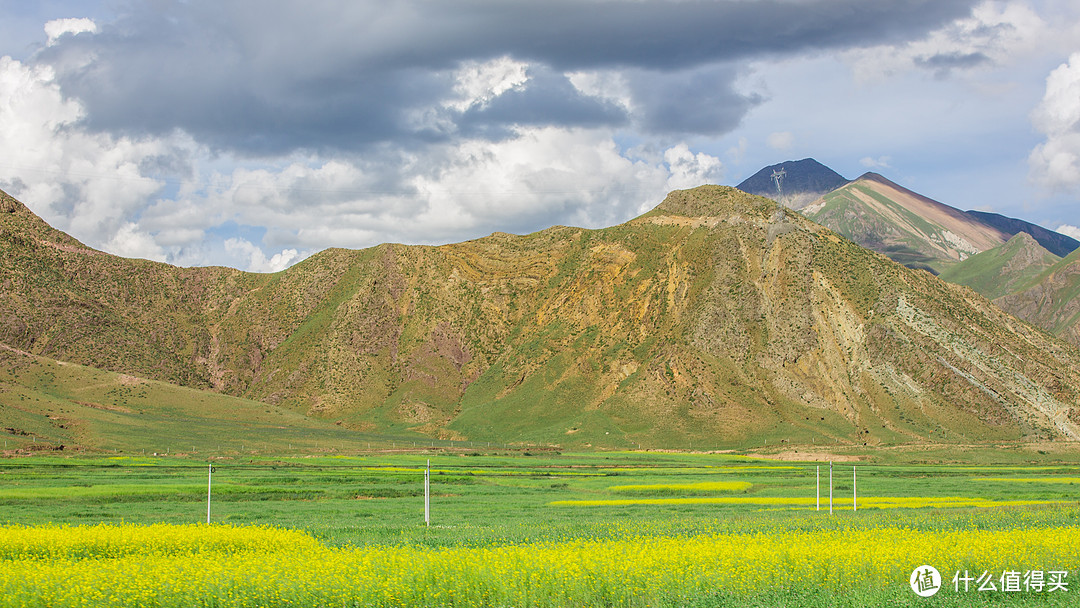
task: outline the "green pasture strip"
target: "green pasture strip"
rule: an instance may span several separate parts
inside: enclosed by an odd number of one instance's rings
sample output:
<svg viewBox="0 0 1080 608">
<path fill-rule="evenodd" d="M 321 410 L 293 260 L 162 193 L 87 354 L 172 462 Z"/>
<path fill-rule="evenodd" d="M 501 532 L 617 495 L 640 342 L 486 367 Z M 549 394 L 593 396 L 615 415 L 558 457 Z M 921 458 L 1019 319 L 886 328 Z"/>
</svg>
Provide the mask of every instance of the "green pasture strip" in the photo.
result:
<svg viewBox="0 0 1080 608">
<path fill-rule="evenodd" d="M 172 495 L 194 495 L 205 497 L 207 490 L 207 484 L 193 484 L 111 484 L 87 486 L 37 487 L 26 488 L 18 487 L 0 487 L 0 501 L 39 499 L 60 500 L 76 500 L 106 497 L 126 497 Z M 250 486 L 231 483 L 215 483 L 213 487 L 213 493 L 226 495 L 267 493 L 278 494 L 291 494 L 302 493 L 302 490 L 267 486 Z"/>
<path fill-rule="evenodd" d="M 817 513 L 802 522 L 820 489 L 822 506 L 827 509 L 828 465 L 739 459 L 726 454 L 686 454 L 631 452 L 539 455 L 383 454 L 215 459 L 212 521 L 303 528 L 329 544 L 406 542 L 437 546 L 511 541 L 564 534 L 572 536 L 609 535 L 624 523 L 631 527 L 671 520 L 670 532 L 780 525 L 792 529 L 823 524 Z M 86 456 L 0 459 L 0 522 L 93 524 L 102 522 L 181 523 L 205 521 L 207 460 L 174 457 Z M 1066 521 L 1080 498 L 1080 488 L 1063 483 L 993 483 L 978 480 L 999 470 L 1010 478 L 1042 472 L 1045 465 L 962 468 L 929 464 L 834 463 L 833 489 L 837 520 L 859 525 L 894 520 L 903 513 L 920 515 L 913 523 L 922 527 L 947 516 L 950 522 L 990 505 L 1002 516 L 993 525 L 1015 517 L 1016 526 L 1041 525 L 1047 520 Z M 704 490 L 658 488 L 726 482 L 740 483 L 740 496 L 711 496 Z M 431 459 L 432 529 L 423 528 L 423 470 Z M 739 498 L 745 501 L 698 501 L 610 504 L 610 500 Z M 852 468 L 857 466 L 859 511 L 851 514 Z M 970 502 L 927 503 L 925 497 L 959 497 Z M 622 486 L 655 486 L 626 494 Z M 1063 464 L 1052 471 L 1065 474 L 1076 471 Z M 565 505 L 574 503 L 598 502 L 585 509 Z"/>
</svg>

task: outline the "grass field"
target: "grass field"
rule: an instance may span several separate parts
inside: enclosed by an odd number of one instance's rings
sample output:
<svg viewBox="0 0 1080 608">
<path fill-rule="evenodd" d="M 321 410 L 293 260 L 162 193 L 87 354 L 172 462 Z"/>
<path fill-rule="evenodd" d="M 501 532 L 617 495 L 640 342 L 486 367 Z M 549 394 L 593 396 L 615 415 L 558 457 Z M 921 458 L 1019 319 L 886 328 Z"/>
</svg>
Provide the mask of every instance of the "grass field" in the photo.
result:
<svg viewBox="0 0 1080 608">
<path fill-rule="evenodd" d="M 858 510 L 853 512 L 852 463 L 836 463 L 833 468 L 834 511 L 828 509 L 828 463 L 821 467 L 821 511 L 815 503 L 818 464 L 769 461 L 727 454 L 626 453 L 465 455 L 443 453 L 215 459 L 211 526 L 205 526 L 207 463 L 181 457 L 40 457 L 0 460 L 0 553 L 0 606 L 746 606 L 863 606 L 1074 605 L 1080 592 L 1080 485 L 1080 467 L 1068 459 L 1031 465 L 1007 454 L 986 455 L 948 466 L 895 461 L 858 464 Z M 908 584 L 909 574 L 923 563 L 936 566 L 945 578 L 942 591 L 932 598 L 917 597 Z M 954 590 L 953 573 L 993 576 L 1001 588 L 1017 574 L 1021 591 Z M 1066 590 L 1024 587 L 1024 574 L 1064 572 Z M 432 527 L 423 526 L 422 470 L 431 458 Z M 978 464 L 979 460 L 1010 461 L 1003 464 Z"/>
</svg>

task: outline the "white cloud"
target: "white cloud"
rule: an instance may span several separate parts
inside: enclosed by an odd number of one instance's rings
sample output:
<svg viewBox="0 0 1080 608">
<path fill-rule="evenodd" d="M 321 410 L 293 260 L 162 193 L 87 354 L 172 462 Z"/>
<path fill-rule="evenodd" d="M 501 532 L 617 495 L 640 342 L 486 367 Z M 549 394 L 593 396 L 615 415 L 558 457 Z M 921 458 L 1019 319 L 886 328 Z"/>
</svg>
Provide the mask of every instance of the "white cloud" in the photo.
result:
<svg viewBox="0 0 1080 608">
<path fill-rule="evenodd" d="M 767 145 L 772 148 L 779 151 L 785 151 L 789 150 L 794 146 L 795 138 L 791 132 L 783 131 L 785 132 L 774 132 L 769 134 L 767 138 Z"/>
<path fill-rule="evenodd" d="M 0 155 L 0 183 L 56 226 L 109 253 L 190 265 L 223 264 L 254 271 L 273 272 L 328 246 L 359 248 L 384 242 L 441 243 L 471 238 L 497 230 L 527 232 L 562 223 L 596 228 L 623 221 L 657 204 L 668 191 L 722 180 L 721 160 L 680 143 L 652 154 L 621 150 L 608 129 L 519 128 L 507 140 L 463 139 L 408 150 L 387 145 L 382 153 L 363 158 L 300 156 L 254 165 L 210 154 L 181 132 L 165 138 L 136 140 L 89 133 L 81 128 L 82 106 L 61 96 L 50 71 L 32 68 L 6 58 L 0 61 L 0 150 L 21 150 L 19 157 Z M 169 197 L 159 195 L 165 183 L 148 177 L 143 168 L 163 159 L 186 168 L 187 176 L 174 184 Z M 508 67 L 501 78 L 483 79 L 478 67 L 470 103 L 482 103 L 486 92 L 508 91 L 518 79 Z M 245 235 L 265 233 L 260 243 Z"/>
<path fill-rule="evenodd" d="M 237 267 L 268 272 L 277 266 L 262 251 L 271 247 L 313 252 L 331 246 L 359 248 L 386 242 L 439 244 L 473 238 L 495 231 L 529 232 L 560 223 L 596 228 L 622 222 L 659 203 L 669 190 L 719 182 L 724 177 L 721 160 L 681 144 L 649 154 L 639 150 L 621 151 L 608 130 L 518 127 L 513 137 L 499 141 L 469 139 L 423 148 L 385 165 L 366 166 L 361 159 L 341 160 L 300 159 L 278 166 L 239 169 L 206 178 L 214 186 L 186 192 L 184 196 L 161 200 L 142 213 L 140 225 L 155 235 L 159 244 L 174 243 L 230 220 L 244 226 L 267 227 L 260 245 L 245 239 L 232 239 L 223 249 Z M 173 253 L 172 261 L 190 259 Z"/>
<path fill-rule="evenodd" d="M 618 71 L 589 71 L 567 73 L 566 77 L 575 88 L 583 94 L 609 101 L 632 113 L 634 109 L 633 96 L 630 85 L 623 73 Z"/>
<path fill-rule="evenodd" d="M 68 34 L 76 34 L 86 32 L 95 33 L 99 30 L 96 24 L 93 20 L 86 18 L 66 18 L 48 21 L 44 26 L 44 30 L 47 36 L 47 46 L 53 46 L 61 36 Z"/>
<path fill-rule="evenodd" d="M 1054 230 L 1059 233 L 1064 235 L 1069 236 L 1075 239 L 1080 240 L 1080 227 L 1064 224 L 1062 224 Z"/>
<path fill-rule="evenodd" d="M 79 102 L 64 97 L 55 83 L 53 71 L 48 68 L 27 66 L 9 57 L 0 57 L 0 183 L 9 193 L 25 202 L 52 224 L 95 246 L 100 246 L 116 238 L 116 243 L 127 243 L 131 235 L 121 232 L 152 195 L 162 187 L 162 183 L 143 174 L 141 166 L 174 154 L 174 145 L 162 140 L 121 138 L 86 132 L 77 126 L 84 112 Z"/>
<path fill-rule="evenodd" d="M 255 271 L 276 271 L 314 251 L 333 246 L 360 248 L 384 242 L 441 243 L 471 238 L 497 230 L 527 232 L 562 223 L 596 228 L 624 221 L 660 202 L 667 191 L 721 181 L 725 169 L 719 159 L 682 143 L 651 153 L 621 150 L 611 130 L 521 126 L 506 140 L 459 139 L 407 150 L 387 144 L 381 153 L 363 157 L 298 156 L 254 165 L 212 154 L 182 133 L 140 140 L 90 133 L 81 127 L 82 105 L 61 95 L 51 71 L 4 58 L 0 59 L 0 150 L 19 151 L 19 155 L 0 153 L 0 184 L 55 226 L 111 253 L 191 265 L 224 264 Z M 463 103 L 481 103 L 522 83 L 523 64 L 500 62 L 469 67 L 461 89 Z M 148 166 L 182 167 L 182 180 L 166 182 L 148 177 Z M 257 245 L 248 234 L 265 234 Z M 171 183 L 169 196 L 160 194 Z"/>
<path fill-rule="evenodd" d="M 888 156 L 881 156 L 877 158 L 865 157 L 859 160 L 860 164 L 867 168 L 876 169 L 887 169 L 892 168 L 890 164 L 892 158 Z"/>
<path fill-rule="evenodd" d="M 112 254 L 130 258 L 140 258 L 163 262 L 166 258 L 165 252 L 154 240 L 150 235 L 140 230 L 135 223 L 129 222 L 122 225 L 108 242 L 104 245 L 104 249 Z"/>
<path fill-rule="evenodd" d="M 224 241 L 225 250 L 237 258 L 247 262 L 243 269 L 253 272 L 262 272 L 271 273 L 283 270 L 304 257 L 296 249 L 285 249 L 269 258 L 265 254 L 261 249 L 249 241 L 239 238 L 231 238 Z"/>
<path fill-rule="evenodd" d="M 1041 103 L 1032 116 L 1033 122 L 1040 131 L 1047 134 L 1062 133 L 1080 128 L 1080 51 L 1070 57 L 1068 62 L 1061 65 L 1051 72 L 1046 81 L 1046 91 Z"/>
<path fill-rule="evenodd" d="M 1053 70 L 1047 78 L 1045 95 L 1032 114 L 1032 121 L 1035 127 L 1046 136 L 1046 141 L 1035 148 L 1029 158 L 1031 174 L 1037 183 L 1052 189 L 1070 189 L 1080 187 L 1080 51 L 1071 55 L 1068 62 Z"/>
<path fill-rule="evenodd" d="M 723 179 L 724 170 L 721 161 L 717 158 L 704 153 L 693 154 L 685 143 L 667 149 L 664 153 L 664 159 L 670 170 L 671 174 L 667 182 L 670 189 L 684 189 L 698 186 L 709 183 L 717 183 Z"/>
<path fill-rule="evenodd" d="M 454 73 L 454 98 L 448 101 L 447 106 L 463 112 L 473 106 L 484 107 L 495 98 L 509 91 L 524 87 L 528 81 L 528 64 L 505 56 L 484 62 L 472 61 L 464 62 Z"/>
<path fill-rule="evenodd" d="M 656 204 L 672 173 L 667 167 L 624 156 L 606 131 L 548 128 L 519 128 L 515 137 L 503 141 L 467 140 L 441 150 L 442 158 L 433 159 L 438 171 L 414 175 L 411 181 L 428 208 L 412 219 L 417 229 L 433 234 L 448 231 L 464 234 L 471 230 L 537 229 L 553 223 L 573 223 L 593 227 L 628 219 L 644 201 L 651 200 Z"/>
</svg>

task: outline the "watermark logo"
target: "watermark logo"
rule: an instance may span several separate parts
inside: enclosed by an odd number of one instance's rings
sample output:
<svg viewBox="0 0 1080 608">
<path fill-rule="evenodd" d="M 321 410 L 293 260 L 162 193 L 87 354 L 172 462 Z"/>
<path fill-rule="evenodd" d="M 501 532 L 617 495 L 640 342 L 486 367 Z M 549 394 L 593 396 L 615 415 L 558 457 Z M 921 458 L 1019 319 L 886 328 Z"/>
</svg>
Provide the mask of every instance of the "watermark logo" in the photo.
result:
<svg viewBox="0 0 1080 608">
<path fill-rule="evenodd" d="M 951 580 L 951 589 L 945 593 L 1005 593 L 1058 593 L 1070 591 L 1070 571 L 1064 569 L 1042 570 L 1028 570 L 1007 569 L 999 571 L 957 570 Z M 931 597 L 943 590 L 943 586 L 948 586 L 937 569 L 927 564 L 913 570 L 908 581 L 912 591 L 921 597 Z"/>
<path fill-rule="evenodd" d="M 940 590 L 942 581 L 941 575 L 937 569 L 928 565 L 924 565 L 915 569 L 911 574 L 909 582 L 912 590 L 918 595 L 922 597 L 930 597 L 936 594 Z"/>
<path fill-rule="evenodd" d="M 954 592 L 969 592 L 973 590 L 980 592 L 1016 592 L 1049 593 L 1069 591 L 1068 570 L 1028 570 L 1022 572 L 1018 570 L 1004 570 L 999 574 L 985 570 L 980 574 L 966 570 L 956 572 L 952 579 Z"/>
</svg>

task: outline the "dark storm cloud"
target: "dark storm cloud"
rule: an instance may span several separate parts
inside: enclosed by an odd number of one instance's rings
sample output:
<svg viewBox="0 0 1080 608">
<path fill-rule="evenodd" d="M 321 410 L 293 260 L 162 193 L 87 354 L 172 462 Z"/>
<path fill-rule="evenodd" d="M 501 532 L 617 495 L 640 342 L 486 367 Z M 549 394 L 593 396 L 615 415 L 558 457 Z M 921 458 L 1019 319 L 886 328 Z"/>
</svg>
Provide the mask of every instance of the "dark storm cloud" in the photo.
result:
<svg viewBox="0 0 1080 608">
<path fill-rule="evenodd" d="M 695 69 L 747 59 L 910 39 L 970 11 L 971 0 L 819 0 L 705 1 L 527 0 L 297 2 L 240 0 L 164 0 L 131 3 L 114 23 L 102 23 L 96 36 L 69 36 L 38 54 L 38 61 L 55 65 L 63 91 L 84 101 L 90 128 L 138 134 L 183 130 L 213 148 L 274 155 L 296 149 L 354 148 L 377 142 L 431 136 L 409 119 L 445 98 L 454 84 L 448 76 L 460 62 L 508 56 L 553 70 L 632 69 L 638 72 L 634 104 L 643 114 L 635 119 L 654 130 L 718 132 L 733 125 L 755 101 L 732 94 L 730 81 L 700 81 L 695 84 L 714 88 L 692 92 L 676 79 L 674 92 L 662 89 L 673 82 L 667 72 L 695 73 Z M 476 132 L 511 124 L 623 124 L 628 117 L 601 102 L 587 100 L 568 89 L 564 79 L 552 77 L 461 116 L 462 126 Z M 657 77 L 652 87 L 644 83 L 650 73 Z"/>
<path fill-rule="evenodd" d="M 750 109 L 764 100 L 758 95 L 744 95 L 735 91 L 732 85 L 737 75 L 737 70 L 724 65 L 682 72 L 668 73 L 634 73 L 629 77 L 633 98 L 642 107 L 639 123 L 644 130 L 655 133 L 697 134 L 712 135 L 725 133 L 735 128 Z"/>
</svg>

